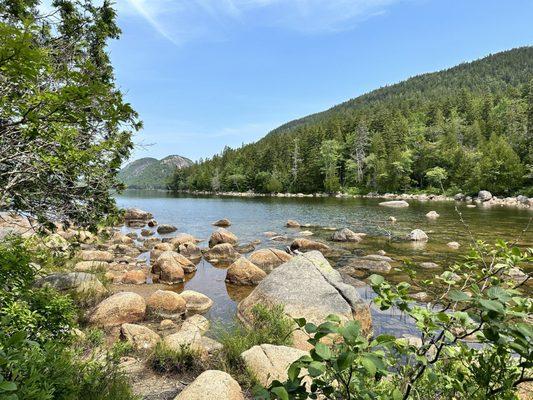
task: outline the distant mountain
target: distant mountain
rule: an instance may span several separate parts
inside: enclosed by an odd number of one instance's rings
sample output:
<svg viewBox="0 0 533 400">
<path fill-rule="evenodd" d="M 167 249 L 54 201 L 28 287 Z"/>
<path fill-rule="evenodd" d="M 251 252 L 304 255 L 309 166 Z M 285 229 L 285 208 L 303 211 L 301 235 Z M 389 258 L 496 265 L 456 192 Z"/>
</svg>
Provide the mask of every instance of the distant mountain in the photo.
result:
<svg viewBox="0 0 533 400">
<path fill-rule="evenodd" d="M 171 155 L 159 160 L 149 157 L 136 160 L 126 165 L 119 173 L 119 180 L 125 184 L 129 189 L 166 189 L 171 181 L 176 170 L 184 168 L 194 164 L 190 159 L 177 155 Z"/>
</svg>

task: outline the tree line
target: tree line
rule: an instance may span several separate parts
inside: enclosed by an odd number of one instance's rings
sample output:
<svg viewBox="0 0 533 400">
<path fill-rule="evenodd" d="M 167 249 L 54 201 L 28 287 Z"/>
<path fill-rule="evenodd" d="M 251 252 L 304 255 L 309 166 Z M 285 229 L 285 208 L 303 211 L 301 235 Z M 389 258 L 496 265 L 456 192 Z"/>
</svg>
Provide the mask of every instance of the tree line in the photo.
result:
<svg viewBox="0 0 533 400">
<path fill-rule="evenodd" d="M 351 193 L 424 191 L 431 192 L 440 191 L 474 193 L 484 188 L 502 196 L 519 192 L 532 195 L 533 157 L 533 47 L 524 47 L 493 55 L 480 60 L 435 73 L 418 76 L 393 86 L 382 88 L 337 106 L 327 111 L 291 122 L 273 131 L 258 142 L 233 149 L 227 147 L 219 154 L 176 173 L 171 188 L 176 190 L 241 191 L 251 190 L 262 193 L 289 192 L 333 192 L 343 191 Z"/>
</svg>

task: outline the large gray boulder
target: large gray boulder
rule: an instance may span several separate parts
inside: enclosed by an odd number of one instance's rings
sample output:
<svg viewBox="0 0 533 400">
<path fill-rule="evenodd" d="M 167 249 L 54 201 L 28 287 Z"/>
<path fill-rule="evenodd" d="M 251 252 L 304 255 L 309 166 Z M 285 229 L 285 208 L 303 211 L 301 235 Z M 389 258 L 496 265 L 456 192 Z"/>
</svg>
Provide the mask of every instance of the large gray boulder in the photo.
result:
<svg viewBox="0 0 533 400">
<path fill-rule="evenodd" d="M 107 292 L 107 290 L 97 277 L 93 274 L 84 272 L 71 272 L 67 273 L 56 273 L 43 277 L 36 282 L 36 286 L 41 287 L 48 286 L 62 292 L 73 292 L 77 294 L 94 296 L 96 299 L 103 297 Z"/>
<path fill-rule="evenodd" d="M 271 306 L 276 305 L 283 305 L 285 313 L 289 316 L 295 318 L 303 317 L 310 322 L 317 324 L 323 323 L 328 315 L 335 314 L 345 321 L 355 319 L 360 321 L 364 332 L 371 332 L 371 319 L 369 307 L 360 297 L 355 288 L 343 282 L 340 273 L 333 268 L 319 251 L 312 251 L 297 256 L 275 269 L 261 281 L 251 294 L 238 305 L 238 317 L 245 323 L 250 323 L 253 319 L 252 307 L 259 303 Z M 295 347 L 307 350 L 308 346 L 305 335 L 301 332 L 294 332 L 294 343 Z"/>
</svg>

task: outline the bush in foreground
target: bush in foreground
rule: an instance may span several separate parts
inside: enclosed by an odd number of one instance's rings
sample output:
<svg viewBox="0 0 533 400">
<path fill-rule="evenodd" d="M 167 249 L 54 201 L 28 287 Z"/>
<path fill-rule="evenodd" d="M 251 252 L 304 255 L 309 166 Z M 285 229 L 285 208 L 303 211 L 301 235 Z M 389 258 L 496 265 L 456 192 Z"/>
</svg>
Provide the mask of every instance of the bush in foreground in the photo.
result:
<svg viewBox="0 0 533 400">
<path fill-rule="evenodd" d="M 11 239 L 0 244 L 0 398 L 11 400 L 72 400 L 76 399 L 93 400 L 128 400 L 134 398 L 126 378 L 118 366 L 118 354 L 110 354 L 105 357 L 81 357 L 85 349 L 74 342 L 73 330 L 76 326 L 77 310 L 71 298 L 49 288 L 44 289 L 34 288 L 34 281 L 40 270 L 32 262 L 37 255 L 25 245 L 21 239 Z"/>
<path fill-rule="evenodd" d="M 520 291 L 529 277 L 516 278 L 518 265 L 533 261 L 533 248 L 523 252 L 502 242 L 491 248 L 479 242 L 461 265 L 456 265 L 433 280 L 423 281 L 426 287 L 432 288 L 437 296 L 435 304 L 417 305 L 409 295 L 410 283 L 391 285 L 378 275 L 371 276 L 372 287 L 377 294 L 375 302 L 384 310 L 395 306 L 412 319 L 420 332 L 419 340 L 399 339 L 390 335 L 382 335 L 368 339 L 361 334 L 359 324 L 354 321 L 342 325 L 336 316 L 331 316 L 319 327 L 302 319 L 295 320 L 300 328 L 310 336 L 308 341 L 313 347 L 309 356 L 304 356 L 289 367 L 287 382 L 274 381 L 268 389 L 257 389 L 257 399 L 302 399 L 313 398 L 342 399 L 465 399 L 474 400 L 497 399 L 506 400 L 517 399 L 517 386 L 533 381 L 533 330 L 531 324 L 532 300 Z M 321 339 L 331 334 L 343 339 L 326 345 Z M 466 340 L 474 335 L 481 345 L 476 346 L 468 345 Z"/>
</svg>

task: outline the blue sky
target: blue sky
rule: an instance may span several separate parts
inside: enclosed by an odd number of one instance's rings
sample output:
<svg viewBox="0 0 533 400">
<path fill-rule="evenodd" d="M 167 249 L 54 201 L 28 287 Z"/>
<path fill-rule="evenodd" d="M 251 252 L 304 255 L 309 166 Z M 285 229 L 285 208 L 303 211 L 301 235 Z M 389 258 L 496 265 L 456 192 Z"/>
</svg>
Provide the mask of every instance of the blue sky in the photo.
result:
<svg viewBox="0 0 533 400">
<path fill-rule="evenodd" d="M 417 74 L 438 70 L 509 48 L 533 44 L 533 1 L 525 0 L 118 0 L 119 23 L 123 31 L 121 39 L 112 43 L 110 49 L 119 85 L 144 121 L 144 130 L 136 136 L 137 147 L 131 159 L 150 157 L 161 158 L 169 154 L 178 154 L 197 160 L 220 152 L 225 145 L 236 147 L 256 140 L 284 122 L 326 109 L 338 103 L 384 85 L 397 82 Z"/>
</svg>

